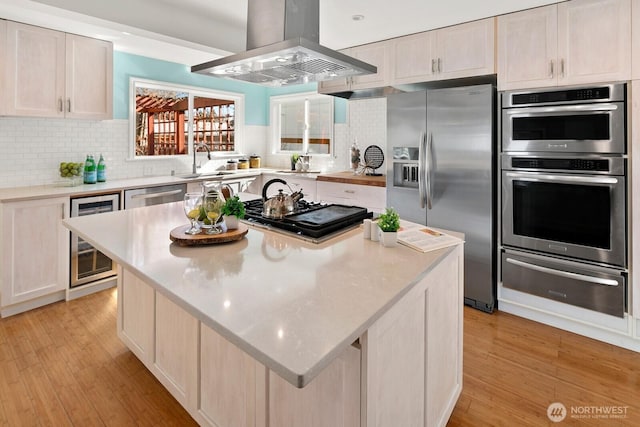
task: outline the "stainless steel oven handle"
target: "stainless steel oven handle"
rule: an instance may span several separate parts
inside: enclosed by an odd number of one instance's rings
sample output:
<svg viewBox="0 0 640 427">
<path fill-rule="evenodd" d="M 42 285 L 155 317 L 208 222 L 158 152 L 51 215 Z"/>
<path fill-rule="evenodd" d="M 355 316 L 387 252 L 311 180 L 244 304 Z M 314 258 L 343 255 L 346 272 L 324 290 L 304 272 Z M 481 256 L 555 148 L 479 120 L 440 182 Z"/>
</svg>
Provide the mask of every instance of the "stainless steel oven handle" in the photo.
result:
<svg viewBox="0 0 640 427">
<path fill-rule="evenodd" d="M 611 286 L 618 286 L 619 284 L 616 280 L 600 278 L 577 273 L 558 270 L 529 263 L 507 257 L 505 262 L 525 268 L 562 277 L 571 279 L 580 280 L 596 284 Z"/>
<path fill-rule="evenodd" d="M 566 176 L 552 175 L 533 173 L 525 175 L 521 173 L 507 172 L 504 176 L 512 178 L 517 178 L 518 180 L 534 182 L 547 181 L 562 183 L 575 183 L 598 184 L 617 184 L 619 179 L 612 177 Z"/>
<path fill-rule="evenodd" d="M 610 103 L 603 103 L 601 104 L 573 105 L 569 106 L 559 106 L 539 107 L 517 108 L 507 109 L 503 111 L 508 115 L 514 115 L 530 113 L 553 113 L 576 112 L 596 112 L 600 111 L 605 112 L 618 110 L 618 105 Z"/>
<path fill-rule="evenodd" d="M 425 170 L 426 165 L 424 160 L 425 152 L 425 134 L 423 131 L 420 135 L 419 145 L 418 174 L 418 188 L 420 204 L 420 208 L 424 209 L 426 205 L 426 201 L 425 182 L 426 181 Z"/>
<path fill-rule="evenodd" d="M 182 192 L 182 188 L 178 190 L 174 190 L 163 192 L 153 193 L 139 194 L 135 194 L 131 196 L 131 199 L 147 199 L 174 195 Z"/>
</svg>

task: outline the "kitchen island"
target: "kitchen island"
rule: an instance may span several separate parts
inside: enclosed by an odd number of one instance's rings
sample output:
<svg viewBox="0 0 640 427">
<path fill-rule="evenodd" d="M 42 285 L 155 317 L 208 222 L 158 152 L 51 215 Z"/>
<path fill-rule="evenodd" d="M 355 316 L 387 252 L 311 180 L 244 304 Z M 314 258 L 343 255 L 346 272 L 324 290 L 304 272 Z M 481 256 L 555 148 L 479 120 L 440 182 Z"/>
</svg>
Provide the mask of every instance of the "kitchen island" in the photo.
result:
<svg viewBox="0 0 640 427">
<path fill-rule="evenodd" d="M 117 262 L 120 269 L 118 288 L 118 336 L 200 424 L 220 426 L 268 425 L 273 426 L 378 426 L 445 425 L 461 392 L 462 380 L 463 244 L 423 254 L 403 246 L 388 248 L 362 237 L 362 229 L 356 229 L 318 245 L 253 227 L 241 241 L 201 247 L 182 247 L 170 242 L 169 231 L 187 222 L 180 202 L 98 215 L 65 219 L 64 224 Z"/>
</svg>

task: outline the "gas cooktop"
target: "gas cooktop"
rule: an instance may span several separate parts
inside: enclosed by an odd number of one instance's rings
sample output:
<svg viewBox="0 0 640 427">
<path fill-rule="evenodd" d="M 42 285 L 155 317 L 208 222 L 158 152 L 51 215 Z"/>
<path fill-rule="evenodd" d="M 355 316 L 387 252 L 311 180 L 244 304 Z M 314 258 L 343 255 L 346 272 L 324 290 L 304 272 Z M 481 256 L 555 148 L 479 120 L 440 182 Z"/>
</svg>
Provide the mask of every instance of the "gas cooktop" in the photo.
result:
<svg viewBox="0 0 640 427">
<path fill-rule="evenodd" d="M 261 199 L 244 202 L 246 212 L 245 221 L 249 223 L 317 243 L 325 241 L 358 226 L 366 218 L 370 218 L 374 215 L 362 207 L 333 204 L 326 204 L 301 200 L 297 202 L 296 212 L 281 219 L 268 218 L 262 217 L 263 203 Z"/>
</svg>

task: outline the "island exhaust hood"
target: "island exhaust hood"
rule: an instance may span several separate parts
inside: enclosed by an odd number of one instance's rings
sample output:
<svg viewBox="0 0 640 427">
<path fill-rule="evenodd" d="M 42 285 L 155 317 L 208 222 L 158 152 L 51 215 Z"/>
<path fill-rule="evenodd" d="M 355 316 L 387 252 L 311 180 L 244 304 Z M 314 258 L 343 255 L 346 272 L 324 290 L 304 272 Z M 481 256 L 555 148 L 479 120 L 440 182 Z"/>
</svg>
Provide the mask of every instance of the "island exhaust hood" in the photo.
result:
<svg viewBox="0 0 640 427">
<path fill-rule="evenodd" d="M 247 18 L 247 51 L 190 67 L 192 72 L 213 76 L 233 79 L 268 86 L 278 86 L 308 83 L 341 78 L 356 75 L 377 73 L 377 67 L 323 46 L 319 44 L 319 0 L 249 0 Z"/>
</svg>

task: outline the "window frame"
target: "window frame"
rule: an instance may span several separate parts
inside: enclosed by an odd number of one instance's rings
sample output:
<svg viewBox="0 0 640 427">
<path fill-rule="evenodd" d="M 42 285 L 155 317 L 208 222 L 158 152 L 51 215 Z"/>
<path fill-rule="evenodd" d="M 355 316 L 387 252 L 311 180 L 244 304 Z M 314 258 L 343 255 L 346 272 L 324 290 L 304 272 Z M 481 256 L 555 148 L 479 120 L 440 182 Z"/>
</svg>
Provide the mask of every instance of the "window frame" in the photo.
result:
<svg viewBox="0 0 640 427">
<path fill-rule="evenodd" d="M 333 97 L 315 92 L 300 93 L 272 96 L 270 98 L 270 129 L 272 153 L 278 155 L 305 154 L 322 157 L 335 157 L 335 128 L 334 107 Z M 329 146 L 329 153 L 314 153 L 308 152 L 309 148 L 309 138 L 310 120 L 309 107 L 305 105 L 304 115 L 305 119 L 303 134 L 303 144 L 301 150 L 283 150 L 281 142 L 282 125 L 281 118 L 281 106 L 284 101 L 290 102 L 298 100 L 306 102 L 314 99 L 326 99 L 330 100 L 329 122 L 331 139 Z"/>
<path fill-rule="evenodd" d="M 218 98 L 233 101 L 235 110 L 234 117 L 234 151 L 211 151 L 211 157 L 218 158 L 236 157 L 243 152 L 245 129 L 244 123 L 245 113 L 245 95 L 241 93 L 223 91 L 209 88 L 177 84 L 169 82 L 133 77 L 129 78 L 129 136 L 128 159 L 137 161 L 142 160 L 185 158 L 193 156 L 194 124 L 192 114 L 194 106 L 194 97 L 203 97 Z M 136 146 L 136 91 L 137 87 L 142 87 L 161 90 L 184 92 L 188 93 L 188 109 L 190 113 L 185 126 L 187 130 L 187 154 L 179 154 L 144 156 L 136 156 L 135 152 Z"/>
</svg>

